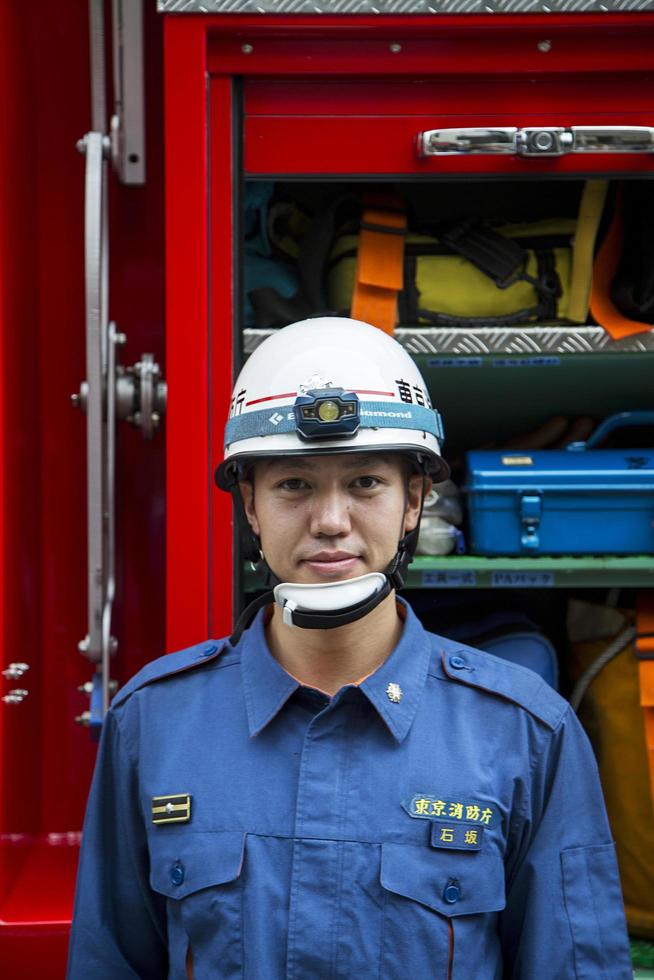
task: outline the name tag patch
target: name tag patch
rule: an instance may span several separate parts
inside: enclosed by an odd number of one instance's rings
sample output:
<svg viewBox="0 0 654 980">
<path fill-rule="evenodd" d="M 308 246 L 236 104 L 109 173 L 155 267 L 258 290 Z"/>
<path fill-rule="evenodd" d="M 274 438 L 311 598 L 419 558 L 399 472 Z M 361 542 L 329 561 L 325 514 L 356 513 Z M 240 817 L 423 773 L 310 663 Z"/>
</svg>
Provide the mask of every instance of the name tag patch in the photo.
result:
<svg viewBox="0 0 654 980">
<path fill-rule="evenodd" d="M 408 814 L 414 818 L 473 824 L 484 826 L 495 826 L 499 821 L 500 814 L 498 808 L 486 801 L 457 799 L 447 796 L 439 796 L 427 794 L 415 794 L 409 801 L 405 801 L 401 804 Z"/>
<path fill-rule="evenodd" d="M 434 822 L 431 831 L 431 843 L 432 847 L 460 850 L 480 851 L 482 845 L 484 830 L 484 826 L 474 826 L 462 824 Z"/>
<path fill-rule="evenodd" d="M 186 822 L 190 821 L 191 815 L 191 796 L 184 793 L 153 797 L 151 810 L 152 820 L 153 824 L 160 824 L 178 822 Z"/>
</svg>

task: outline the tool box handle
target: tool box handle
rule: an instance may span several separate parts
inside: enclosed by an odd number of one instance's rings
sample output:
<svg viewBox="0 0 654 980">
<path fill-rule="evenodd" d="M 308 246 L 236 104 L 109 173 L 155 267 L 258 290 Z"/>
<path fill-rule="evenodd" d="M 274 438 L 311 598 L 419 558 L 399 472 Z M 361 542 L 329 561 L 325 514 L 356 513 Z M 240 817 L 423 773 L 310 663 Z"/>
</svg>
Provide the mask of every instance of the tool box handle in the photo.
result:
<svg viewBox="0 0 654 980">
<path fill-rule="evenodd" d="M 629 411 L 617 413 L 607 418 L 600 424 L 587 441 L 574 442 L 565 447 L 570 451 L 583 451 L 596 447 L 611 432 L 619 428 L 628 426 L 645 425 L 654 426 L 654 411 L 647 410 Z"/>
</svg>

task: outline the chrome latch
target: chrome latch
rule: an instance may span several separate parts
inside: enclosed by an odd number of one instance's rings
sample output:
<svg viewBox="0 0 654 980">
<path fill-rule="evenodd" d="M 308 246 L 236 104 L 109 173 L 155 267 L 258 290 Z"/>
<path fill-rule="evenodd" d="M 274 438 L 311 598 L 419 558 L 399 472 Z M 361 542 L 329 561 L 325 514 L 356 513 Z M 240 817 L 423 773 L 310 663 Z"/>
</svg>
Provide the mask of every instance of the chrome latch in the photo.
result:
<svg viewBox="0 0 654 980">
<path fill-rule="evenodd" d="M 506 154 L 527 157 L 558 157 L 572 153 L 580 154 L 597 153 L 654 153 L 654 128 L 643 126 L 585 126 L 555 127 L 484 127 L 440 129 L 421 132 L 418 137 L 418 152 L 421 157 L 460 155 L 489 155 Z"/>
<path fill-rule="evenodd" d="M 574 150 L 574 139 L 571 132 L 560 127 L 542 128 L 530 127 L 519 130 L 516 134 L 516 151 L 518 155 L 531 157 L 538 156 L 561 156 Z"/>
<path fill-rule="evenodd" d="M 520 517 L 522 530 L 521 539 L 521 544 L 522 548 L 529 551 L 533 551 L 539 549 L 539 531 L 542 513 L 542 496 L 539 494 L 523 493 L 520 499 Z"/>
</svg>

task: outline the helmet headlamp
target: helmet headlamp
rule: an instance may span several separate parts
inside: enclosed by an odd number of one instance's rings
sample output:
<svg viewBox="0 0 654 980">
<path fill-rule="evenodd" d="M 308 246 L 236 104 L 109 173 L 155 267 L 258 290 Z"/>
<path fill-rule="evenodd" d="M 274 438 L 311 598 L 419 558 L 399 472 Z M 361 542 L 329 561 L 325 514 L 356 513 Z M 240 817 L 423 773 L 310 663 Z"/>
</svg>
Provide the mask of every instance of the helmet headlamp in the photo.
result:
<svg viewBox="0 0 654 980">
<path fill-rule="evenodd" d="M 297 397 L 294 406 L 297 433 L 303 440 L 324 439 L 355 435 L 360 425 L 359 400 L 355 392 L 347 392 L 340 388 L 324 388 L 322 389 L 313 389 Z"/>
</svg>

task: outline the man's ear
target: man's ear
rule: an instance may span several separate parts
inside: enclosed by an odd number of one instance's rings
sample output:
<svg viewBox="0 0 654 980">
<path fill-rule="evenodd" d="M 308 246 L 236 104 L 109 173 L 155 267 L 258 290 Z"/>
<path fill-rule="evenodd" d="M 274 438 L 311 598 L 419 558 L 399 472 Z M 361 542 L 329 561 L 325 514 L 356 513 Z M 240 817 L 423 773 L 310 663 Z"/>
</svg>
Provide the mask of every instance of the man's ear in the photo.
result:
<svg viewBox="0 0 654 980">
<path fill-rule="evenodd" d="M 424 496 L 426 497 L 432 487 L 433 482 L 430 477 L 425 477 L 421 474 L 413 474 L 408 478 L 407 499 L 404 520 L 404 529 L 403 533 L 406 534 L 414 529 L 417 525 L 421 511 L 423 492 L 423 479 L 424 481 Z"/>
<path fill-rule="evenodd" d="M 240 480 L 238 486 L 243 502 L 244 510 L 247 520 L 254 534 L 260 538 L 260 529 L 258 520 L 256 515 L 255 504 L 254 483 L 249 480 Z"/>
</svg>

